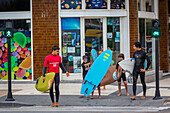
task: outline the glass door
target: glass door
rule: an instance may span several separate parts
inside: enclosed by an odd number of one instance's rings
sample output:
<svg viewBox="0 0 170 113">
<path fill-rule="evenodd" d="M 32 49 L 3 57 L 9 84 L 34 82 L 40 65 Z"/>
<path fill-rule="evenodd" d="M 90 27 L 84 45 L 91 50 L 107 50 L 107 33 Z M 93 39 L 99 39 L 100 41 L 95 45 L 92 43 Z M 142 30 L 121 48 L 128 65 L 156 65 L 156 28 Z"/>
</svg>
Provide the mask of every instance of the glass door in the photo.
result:
<svg viewBox="0 0 170 113">
<path fill-rule="evenodd" d="M 107 49 L 111 49 L 113 53 L 113 57 L 112 59 L 114 62 L 115 65 L 117 63 L 119 59 L 118 60 L 118 56 L 120 53 L 120 18 L 118 17 L 108 17 L 107 20 Z"/>
<path fill-rule="evenodd" d="M 80 18 L 78 17 L 72 17 L 68 18 L 61 18 L 61 27 L 62 33 L 61 37 L 62 45 L 62 60 L 64 67 L 69 71 L 67 72 L 74 73 L 81 73 L 81 44 L 80 27 Z"/>
<path fill-rule="evenodd" d="M 98 53 L 103 52 L 103 18 L 96 18 L 94 19 L 85 19 L 85 55 L 87 55 L 89 60 L 91 60 L 91 55 L 90 53 L 92 49 L 95 49 Z"/>
</svg>

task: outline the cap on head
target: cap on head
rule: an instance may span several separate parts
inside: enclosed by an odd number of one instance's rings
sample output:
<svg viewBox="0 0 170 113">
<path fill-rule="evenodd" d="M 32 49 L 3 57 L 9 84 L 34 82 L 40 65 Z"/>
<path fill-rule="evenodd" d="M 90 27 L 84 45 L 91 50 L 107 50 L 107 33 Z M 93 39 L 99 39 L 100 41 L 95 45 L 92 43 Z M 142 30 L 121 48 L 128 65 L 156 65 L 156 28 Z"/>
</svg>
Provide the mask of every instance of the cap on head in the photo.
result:
<svg viewBox="0 0 170 113">
<path fill-rule="evenodd" d="M 83 59 L 87 58 L 86 59 L 88 58 L 85 54 L 83 57 Z"/>
</svg>

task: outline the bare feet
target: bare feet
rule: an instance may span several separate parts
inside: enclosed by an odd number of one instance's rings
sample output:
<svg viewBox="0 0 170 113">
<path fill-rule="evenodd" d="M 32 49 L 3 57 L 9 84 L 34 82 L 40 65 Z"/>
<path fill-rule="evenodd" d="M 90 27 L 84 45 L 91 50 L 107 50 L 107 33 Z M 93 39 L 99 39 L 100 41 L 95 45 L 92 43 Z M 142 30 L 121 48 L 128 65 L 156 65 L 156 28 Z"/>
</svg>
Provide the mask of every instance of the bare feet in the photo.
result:
<svg viewBox="0 0 170 113">
<path fill-rule="evenodd" d="M 98 97 L 101 98 L 101 96 Z"/>
<path fill-rule="evenodd" d="M 141 99 L 145 99 L 147 97 L 145 95 L 141 97 Z"/>
<path fill-rule="evenodd" d="M 55 107 L 56 106 L 55 103 L 52 103 L 51 107 Z"/>
<path fill-rule="evenodd" d="M 93 99 L 93 96 L 91 96 L 91 99 Z"/>
<path fill-rule="evenodd" d="M 106 90 L 106 85 L 105 87 L 104 85 L 102 90 Z"/>
<path fill-rule="evenodd" d="M 104 87 L 102 90 L 106 90 Z"/>
<path fill-rule="evenodd" d="M 128 97 L 129 95 L 129 93 L 125 93 L 127 94 Z"/>
<path fill-rule="evenodd" d="M 131 100 L 136 100 L 136 96 L 132 96 L 134 97 L 131 97 Z"/>
<path fill-rule="evenodd" d="M 167 102 L 166 102 L 162 105 L 166 106 L 167 104 Z"/>
<path fill-rule="evenodd" d="M 59 106 L 57 101 L 56 103 L 56 107 L 58 107 Z"/>
<path fill-rule="evenodd" d="M 121 93 L 120 93 L 116 96 L 121 96 Z"/>
</svg>

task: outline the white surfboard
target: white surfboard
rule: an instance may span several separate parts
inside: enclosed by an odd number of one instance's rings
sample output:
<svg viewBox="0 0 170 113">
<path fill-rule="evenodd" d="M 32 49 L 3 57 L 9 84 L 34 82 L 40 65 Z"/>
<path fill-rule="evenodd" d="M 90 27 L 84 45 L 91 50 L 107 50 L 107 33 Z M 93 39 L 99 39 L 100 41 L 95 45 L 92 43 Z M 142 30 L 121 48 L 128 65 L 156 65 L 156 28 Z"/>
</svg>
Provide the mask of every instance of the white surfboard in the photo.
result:
<svg viewBox="0 0 170 113">
<path fill-rule="evenodd" d="M 126 71 L 132 73 L 134 68 L 135 60 L 133 59 L 132 61 L 132 58 L 128 58 L 124 60 L 120 62 L 119 61 L 119 65 Z"/>
</svg>

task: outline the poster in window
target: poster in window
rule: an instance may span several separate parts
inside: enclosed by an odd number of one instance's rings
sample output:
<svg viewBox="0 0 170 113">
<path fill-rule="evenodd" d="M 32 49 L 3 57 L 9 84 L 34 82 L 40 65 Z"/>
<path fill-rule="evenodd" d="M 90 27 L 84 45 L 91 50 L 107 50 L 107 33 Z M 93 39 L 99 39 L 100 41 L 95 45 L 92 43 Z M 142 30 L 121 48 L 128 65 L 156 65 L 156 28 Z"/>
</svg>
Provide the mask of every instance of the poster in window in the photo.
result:
<svg viewBox="0 0 170 113">
<path fill-rule="evenodd" d="M 107 0 L 86 0 L 86 9 L 107 9 Z"/>
<path fill-rule="evenodd" d="M 107 33 L 107 38 L 112 38 L 112 33 Z"/>
<path fill-rule="evenodd" d="M 63 47 L 63 57 L 67 57 L 67 47 Z"/>
<path fill-rule="evenodd" d="M 61 9 L 81 9 L 82 5 L 80 4 L 82 4 L 81 0 L 61 0 Z"/>
<path fill-rule="evenodd" d="M 125 9 L 125 0 L 111 0 L 111 9 Z"/>
<path fill-rule="evenodd" d="M 68 53 L 75 53 L 75 47 L 68 47 Z"/>
<path fill-rule="evenodd" d="M 74 69 L 79 68 L 81 68 L 81 57 L 73 57 L 73 67 Z"/>
</svg>

